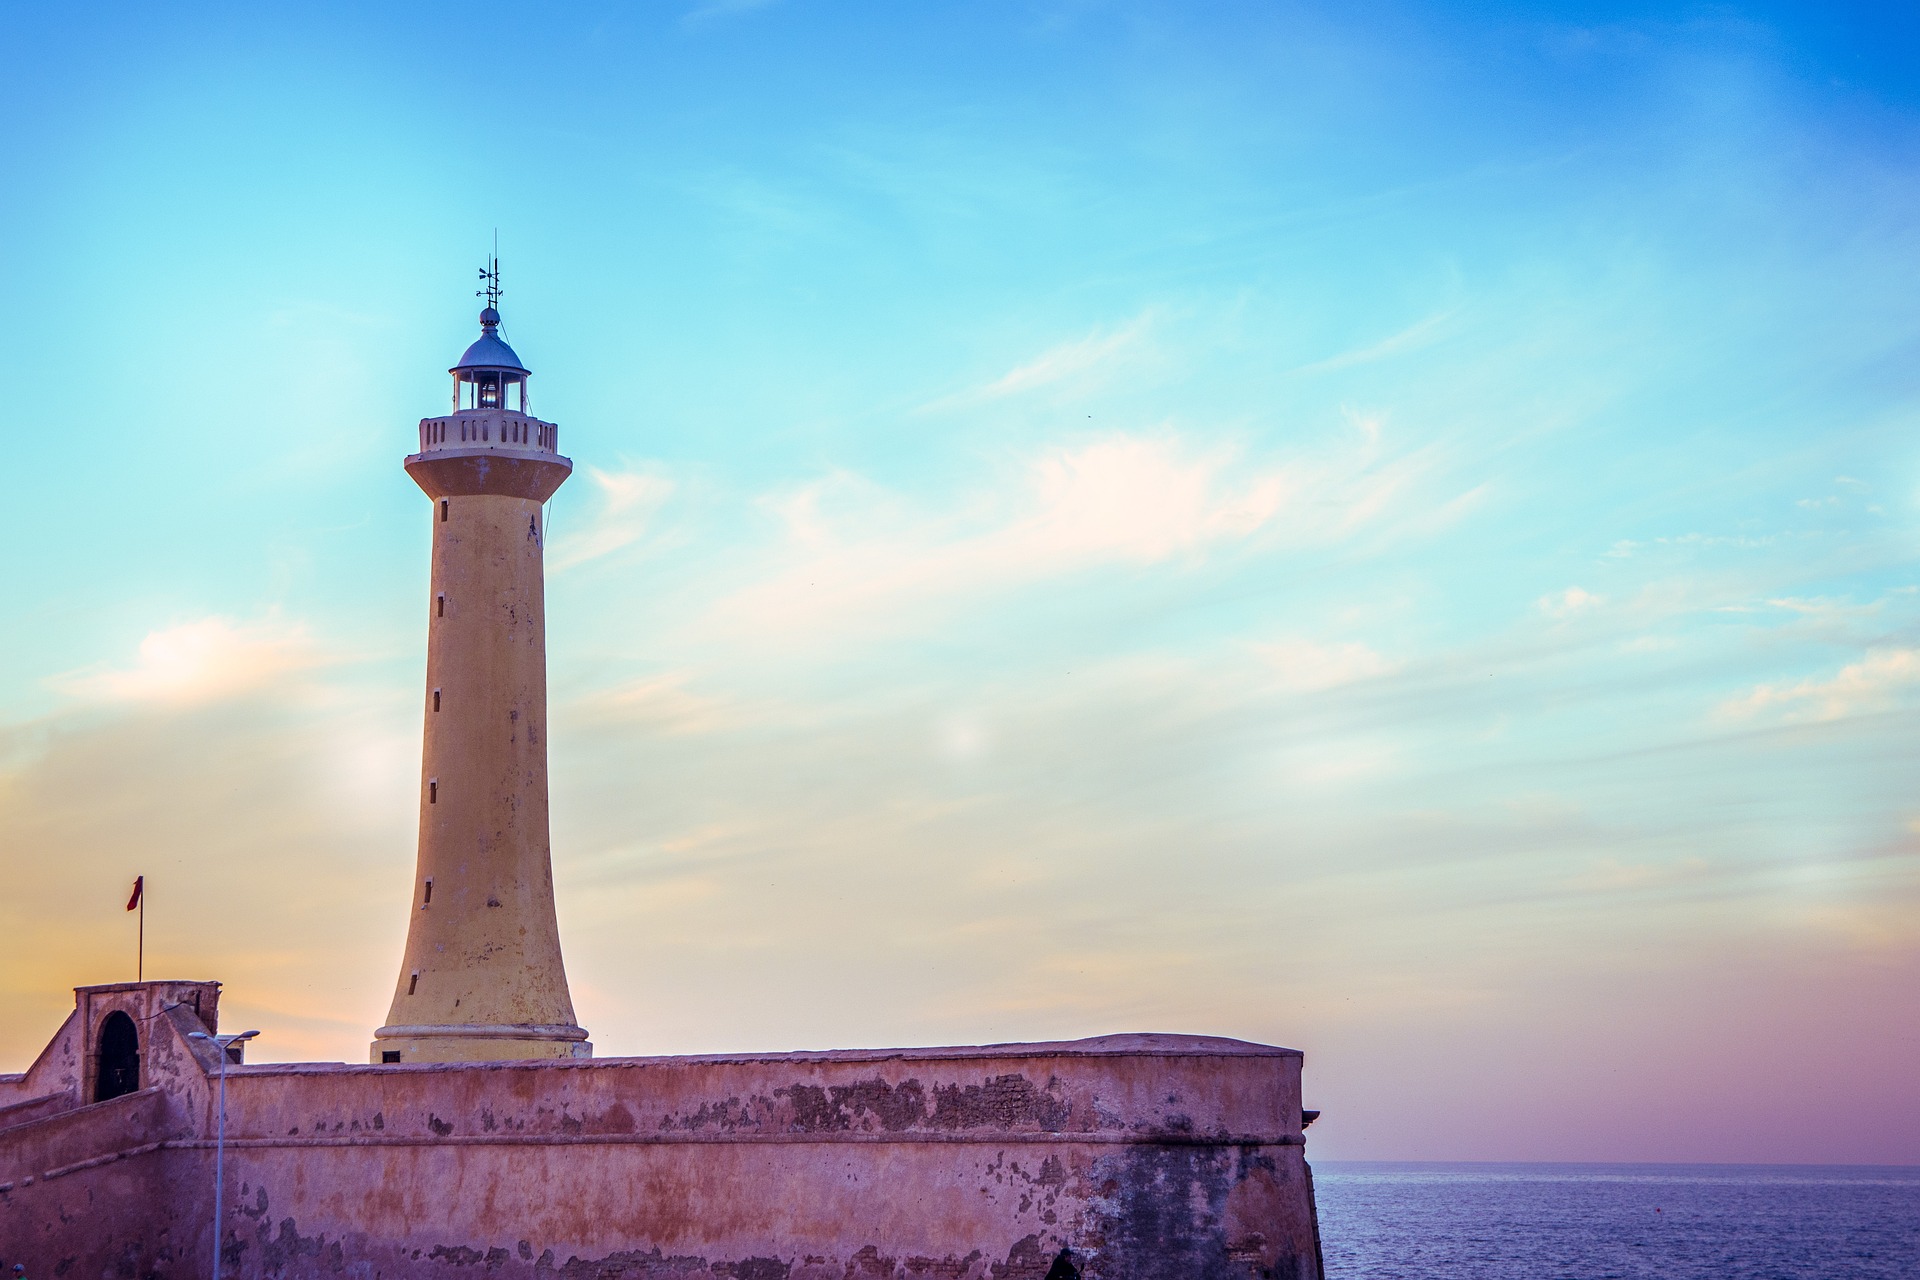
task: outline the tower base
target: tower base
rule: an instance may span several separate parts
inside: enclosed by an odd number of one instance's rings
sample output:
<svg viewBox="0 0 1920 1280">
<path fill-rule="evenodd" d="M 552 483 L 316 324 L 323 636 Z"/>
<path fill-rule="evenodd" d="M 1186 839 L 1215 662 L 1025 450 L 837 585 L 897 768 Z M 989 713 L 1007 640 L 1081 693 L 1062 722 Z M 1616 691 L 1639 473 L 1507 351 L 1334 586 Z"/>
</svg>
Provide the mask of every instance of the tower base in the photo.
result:
<svg viewBox="0 0 1920 1280">
<path fill-rule="evenodd" d="M 388 1026 L 377 1029 L 368 1060 L 375 1065 L 591 1058 L 594 1054 L 585 1029 L 573 1026 L 455 1025 L 439 1026 Z"/>
</svg>

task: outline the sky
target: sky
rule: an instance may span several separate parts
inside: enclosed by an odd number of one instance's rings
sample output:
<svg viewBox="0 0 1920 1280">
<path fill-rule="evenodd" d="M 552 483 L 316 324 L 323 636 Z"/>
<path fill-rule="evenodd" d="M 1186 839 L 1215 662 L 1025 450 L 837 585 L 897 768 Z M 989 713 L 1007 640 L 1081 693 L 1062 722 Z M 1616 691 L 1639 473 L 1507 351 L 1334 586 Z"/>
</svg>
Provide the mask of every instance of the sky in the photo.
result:
<svg viewBox="0 0 1920 1280">
<path fill-rule="evenodd" d="M 902 5 L 680 0 L 670 3 L 7 7 L 8 73 L 0 82 L 0 323 L 13 551 L 0 574 L 0 1070 L 23 1070 L 71 1008 L 70 987 L 133 977 L 132 878 L 148 877 L 147 974 L 222 980 L 226 1024 L 261 1029 L 253 1060 L 361 1060 L 390 998 L 411 899 L 430 508 L 399 466 L 476 327 L 475 272 L 499 234 L 505 326 L 577 470 L 551 506 L 548 573 L 554 877 L 575 1005 L 602 1056 L 1057 1039 L 1133 1030 L 1219 1034 L 1303 1049 L 1315 1158 L 1920 1163 L 1920 307 L 1920 16 L 1870 6 L 1042 1 Z"/>
</svg>

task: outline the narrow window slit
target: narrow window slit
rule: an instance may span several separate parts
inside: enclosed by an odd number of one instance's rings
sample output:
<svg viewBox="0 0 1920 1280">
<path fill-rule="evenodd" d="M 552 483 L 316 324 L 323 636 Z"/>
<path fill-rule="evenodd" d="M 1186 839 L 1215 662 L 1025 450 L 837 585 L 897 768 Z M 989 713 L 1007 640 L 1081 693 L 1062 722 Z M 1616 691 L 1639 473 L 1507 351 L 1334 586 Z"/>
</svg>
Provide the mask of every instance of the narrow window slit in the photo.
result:
<svg viewBox="0 0 1920 1280">
<path fill-rule="evenodd" d="M 443 499 L 439 503 L 440 509 L 440 518 L 441 522 L 447 522 L 449 509 L 449 500 Z"/>
<path fill-rule="evenodd" d="M 442 593 L 437 596 L 437 607 L 436 616 L 444 617 L 445 607 L 445 595 Z"/>
<path fill-rule="evenodd" d="M 439 712 L 441 708 L 441 690 L 437 688 L 432 691 L 432 708 L 435 713 Z"/>
<path fill-rule="evenodd" d="M 424 907 L 430 904 L 432 895 L 433 885 L 433 878 L 427 877 L 424 882 L 424 890 L 422 906 Z"/>
<path fill-rule="evenodd" d="M 409 985 L 407 993 L 410 996 L 416 993 L 419 976 L 419 971 L 414 971 L 410 974 Z"/>
<path fill-rule="evenodd" d="M 437 804 L 437 780 L 430 780 L 429 785 L 429 804 Z"/>
</svg>

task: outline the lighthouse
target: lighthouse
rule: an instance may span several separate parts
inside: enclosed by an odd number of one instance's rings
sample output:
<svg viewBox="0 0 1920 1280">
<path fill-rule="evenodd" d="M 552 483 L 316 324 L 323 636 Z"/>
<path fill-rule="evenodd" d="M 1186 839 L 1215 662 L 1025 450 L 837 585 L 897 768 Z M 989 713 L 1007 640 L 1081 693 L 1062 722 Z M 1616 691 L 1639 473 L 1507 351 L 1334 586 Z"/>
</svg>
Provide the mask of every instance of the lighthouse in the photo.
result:
<svg viewBox="0 0 1920 1280">
<path fill-rule="evenodd" d="M 551 867 L 548 807 L 543 505 L 571 473 L 571 461 L 558 453 L 558 427 L 530 414 L 527 368 L 500 335 L 498 260 L 481 273 L 487 306 L 480 314 L 481 333 L 453 368 L 453 412 L 419 421 L 419 452 L 405 458 L 405 469 L 431 501 L 432 552 L 417 861 L 406 946 L 387 1023 L 375 1032 L 370 1059 L 375 1064 L 590 1057 L 586 1031 L 576 1024 L 559 943 Z"/>
</svg>

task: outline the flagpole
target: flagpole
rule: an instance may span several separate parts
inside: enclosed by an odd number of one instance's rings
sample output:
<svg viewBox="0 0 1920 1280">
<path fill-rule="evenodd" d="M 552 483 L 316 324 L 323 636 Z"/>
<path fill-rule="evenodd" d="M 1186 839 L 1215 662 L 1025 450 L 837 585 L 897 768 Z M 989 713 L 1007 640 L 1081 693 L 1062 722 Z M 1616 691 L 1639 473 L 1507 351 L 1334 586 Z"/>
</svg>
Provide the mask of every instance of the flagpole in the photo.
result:
<svg viewBox="0 0 1920 1280">
<path fill-rule="evenodd" d="M 144 883 L 144 875 L 136 877 L 126 911 L 139 911 L 137 952 L 136 953 L 136 981 L 144 982 L 144 910 L 145 906 Z"/>
</svg>

